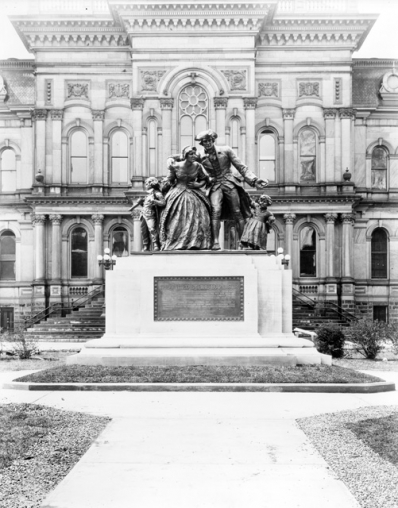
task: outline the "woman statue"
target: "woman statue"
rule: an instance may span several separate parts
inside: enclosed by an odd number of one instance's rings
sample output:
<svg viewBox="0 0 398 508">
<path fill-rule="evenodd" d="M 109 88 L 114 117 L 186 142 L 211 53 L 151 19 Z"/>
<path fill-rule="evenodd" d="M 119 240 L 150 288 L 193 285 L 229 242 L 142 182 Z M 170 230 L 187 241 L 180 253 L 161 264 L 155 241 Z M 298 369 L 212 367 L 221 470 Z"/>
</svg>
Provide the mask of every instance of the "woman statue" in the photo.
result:
<svg viewBox="0 0 398 508">
<path fill-rule="evenodd" d="M 166 205 L 161 215 L 160 224 L 160 238 L 163 250 L 181 250 L 194 249 L 203 250 L 210 249 L 212 244 L 210 224 L 210 204 L 206 194 L 206 186 L 210 186 L 211 180 L 201 164 L 196 161 L 196 147 L 188 146 L 182 150 L 182 162 L 177 162 L 172 159 L 168 159 L 169 167 L 169 173 L 163 186 L 163 192 L 168 191 L 165 197 Z"/>
</svg>

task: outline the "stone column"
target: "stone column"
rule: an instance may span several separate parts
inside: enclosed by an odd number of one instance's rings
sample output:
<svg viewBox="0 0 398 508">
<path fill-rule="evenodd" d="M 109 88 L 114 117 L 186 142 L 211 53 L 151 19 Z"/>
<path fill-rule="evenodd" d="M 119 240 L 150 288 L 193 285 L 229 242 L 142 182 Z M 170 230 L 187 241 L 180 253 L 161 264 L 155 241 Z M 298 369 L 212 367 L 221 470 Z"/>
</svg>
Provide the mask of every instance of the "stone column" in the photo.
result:
<svg viewBox="0 0 398 508">
<path fill-rule="evenodd" d="M 134 177 L 143 177 L 142 152 L 142 120 L 144 103 L 144 99 L 141 97 L 136 97 L 131 99 L 131 107 L 133 112 L 132 119 L 133 128 L 134 134 Z"/>
<path fill-rule="evenodd" d="M 334 181 L 337 182 L 341 181 L 342 175 L 342 161 L 341 152 L 342 148 L 341 135 L 341 126 L 340 111 L 336 110 L 337 113 L 335 119 L 335 148 L 334 171 Z"/>
<path fill-rule="evenodd" d="M 104 167 L 108 165 L 108 161 L 104 160 L 103 153 L 103 125 L 105 113 L 103 110 L 92 110 L 92 114 L 94 123 L 94 170 L 93 181 L 93 192 L 102 193 Z"/>
<path fill-rule="evenodd" d="M 326 139 L 325 136 L 320 136 L 319 139 L 320 162 L 319 182 L 324 184 L 326 181 L 326 142 L 325 144 Z"/>
<path fill-rule="evenodd" d="M 172 111 L 174 103 L 174 98 L 160 98 L 160 105 L 162 113 L 163 150 L 162 160 L 165 165 L 166 161 L 169 156 L 172 155 Z"/>
<path fill-rule="evenodd" d="M 131 214 L 133 221 L 133 232 L 134 236 L 133 241 L 133 248 L 134 252 L 141 252 L 142 250 L 142 243 L 141 226 L 140 215 L 141 215 L 140 211 L 135 209 L 131 213 Z"/>
<path fill-rule="evenodd" d="M 62 130 L 63 110 L 61 109 L 59 110 L 51 110 L 52 128 L 52 154 L 53 162 L 52 183 L 51 192 L 55 194 L 60 194 L 60 189 L 62 182 Z"/>
<path fill-rule="evenodd" d="M 241 141 L 241 150 L 240 157 L 239 157 L 242 161 L 246 161 L 246 129 L 245 127 L 241 127 L 240 129 Z"/>
<path fill-rule="evenodd" d="M 285 246 L 284 253 L 288 254 L 292 257 L 290 262 L 292 266 L 293 260 L 293 225 L 296 218 L 296 215 L 293 213 L 287 213 L 285 214 L 284 214 L 283 218 L 285 222 Z"/>
<path fill-rule="evenodd" d="M 141 173 L 144 178 L 147 178 L 149 175 L 149 171 L 148 150 L 148 131 L 147 127 L 143 127 L 142 132 L 142 173 Z"/>
<path fill-rule="evenodd" d="M 56 214 L 50 214 L 49 218 L 52 224 L 52 281 L 55 282 L 60 283 L 61 277 L 61 236 L 60 227 L 62 220 L 62 215 Z"/>
<path fill-rule="evenodd" d="M 285 150 L 284 171 L 284 183 L 292 185 L 298 182 L 294 182 L 294 158 L 293 135 L 293 126 L 295 111 L 294 109 L 283 109 L 284 131 L 284 146 Z M 289 190 L 288 188 L 285 190 Z"/>
<path fill-rule="evenodd" d="M 35 229 L 35 281 L 45 282 L 46 274 L 46 260 L 45 237 L 45 227 L 46 215 L 36 214 L 32 216 L 32 221 L 34 225 Z"/>
<path fill-rule="evenodd" d="M 156 176 L 162 176 L 165 174 L 166 166 L 166 161 L 163 157 L 163 144 L 162 127 L 157 127 L 157 169 Z"/>
<path fill-rule="evenodd" d="M 226 144 L 225 120 L 225 116 L 226 110 L 228 103 L 228 99 L 223 97 L 214 97 L 214 105 L 216 112 L 216 131 L 218 135 L 217 141 L 221 146 Z"/>
<path fill-rule="evenodd" d="M 94 274 L 95 274 L 94 278 L 98 281 L 102 281 L 102 267 L 98 264 L 97 260 L 97 256 L 103 254 L 103 230 L 102 223 L 103 225 L 104 216 L 100 214 L 95 214 L 91 216 L 94 223 L 95 235 L 95 267 Z"/>
<path fill-rule="evenodd" d="M 244 161 L 250 170 L 256 173 L 257 169 L 256 161 L 255 140 L 255 112 L 257 105 L 257 97 L 251 98 L 244 98 L 243 100 L 246 113 L 246 160 Z"/>
<path fill-rule="evenodd" d="M 335 237 L 335 222 L 337 218 L 337 214 L 332 213 L 328 213 L 324 215 L 326 222 L 326 258 L 327 256 L 326 265 L 326 275 L 329 279 L 334 277 L 334 263 L 335 255 L 334 257 Z"/>
<path fill-rule="evenodd" d="M 352 278 L 352 270 L 353 248 L 353 227 L 355 220 L 355 215 L 351 213 L 343 213 L 341 216 L 343 224 L 342 255 L 343 255 L 342 272 L 342 278 Z"/>
<path fill-rule="evenodd" d="M 335 178 L 334 172 L 335 144 L 335 125 L 336 109 L 324 109 L 325 128 L 326 142 L 326 151 L 325 170 L 326 174 L 325 179 L 328 184 L 329 191 L 333 191 L 337 190 L 329 185 L 334 182 Z"/>
<path fill-rule="evenodd" d="M 355 118 L 354 110 L 349 108 L 340 108 L 341 127 L 342 147 L 342 172 L 344 172 L 347 168 L 352 170 L 351 157 L 352 150 L 351 143 L 351 131 L 352 119 Z M 340 182 L 342 177 L 342 173 L 340 176 Z"/>
<path fill-rule="evenodd" d="M 36 150 L 36 158 L 35 175 L 39 169 L 44 177 L 44 182 L 46 182 L 46 129 L 47 109 L 36 109 L 34 113 L 33 117 L 36 123 L 36 130 L 35 134 L 36 138 L 35 142 Z"/>
<path fill-rule="evenodd" d="M 25 189 L 27 188 L 31 188 L 34 181 L 34 150 L 33 146 L 34 141 L 33 136 L 34 131 L 32 125 L 32 119 L 29 115 L 27 118 L 23 118 L 20 123 L 21 125 L 21 159 L 20 184 L 19 188 Z"/>
<path fill-rule="evenodd" d="M 354 141 L 354 168 L 350 170 L 353 175 L 353 180 L 358 187 L 371 187 L 371 169 L 367 170 L 366 158 L 367 140 L 367 117 L 371 114 L 367 112 L 365 113 L 361 113 L 361 116 L 357 115 L 355 120 Z M 369 186 L 367 183 L 367 178 L 369 178 Z M 390 165 L 390 171 L 392 171 L 392 167 Z"/>
</svg>

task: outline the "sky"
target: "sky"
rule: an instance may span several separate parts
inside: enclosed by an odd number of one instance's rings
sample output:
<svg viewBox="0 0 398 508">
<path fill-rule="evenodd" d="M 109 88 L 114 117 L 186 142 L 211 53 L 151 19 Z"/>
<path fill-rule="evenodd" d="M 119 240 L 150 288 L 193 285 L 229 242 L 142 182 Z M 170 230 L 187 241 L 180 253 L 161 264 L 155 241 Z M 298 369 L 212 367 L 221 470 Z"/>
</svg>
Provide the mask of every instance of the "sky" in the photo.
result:
<svg viewBox="0 0 398 508">
<path fill-rule="evenodd" d="M 360 12 L 380 13 L 380 15 L 360 50 L 354 53 L 354 58 L 375 58 L 398 59 L 397 27 L 398 17 L 398 0 L 359 0 Z M 26 4 L 26 0 L 0 0 L 0 59 L 15 58 L 23 59 L 34 57 L 26 49 L 8 19 L 7 14 L 17 13 L 21 13 L 21 5 Z"/>
</svg>

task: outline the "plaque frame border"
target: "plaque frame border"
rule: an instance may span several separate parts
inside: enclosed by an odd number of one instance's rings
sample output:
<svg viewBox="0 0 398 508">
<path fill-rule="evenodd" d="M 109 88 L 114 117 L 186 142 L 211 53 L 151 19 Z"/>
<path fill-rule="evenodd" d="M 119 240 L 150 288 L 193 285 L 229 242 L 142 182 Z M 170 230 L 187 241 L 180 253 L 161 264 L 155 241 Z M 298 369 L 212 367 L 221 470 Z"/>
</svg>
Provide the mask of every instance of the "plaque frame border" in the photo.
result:
<svg viewBox="0 0 398 508">
<path fill-rule="evenodd" d="M 158 322 L 161 321 L 182 321 L 189 322 L 202 321 L 206 322 L 211 321 L 217 322 L 228 321 L 237 321 L 241 322 L 244 321 L 244 276 L 162 276 L 154 276 L 154 321 Z M 218 280 L 232 280 L 239 281 L 240 310 L 238 317 L 234 318 L 219 318 L 221 319 L 213 318 L 163 318 L 158 316 L 158 284 L 159 280 L 174 280 L 181 281 L 192 280 L 196 281 L 211 280 L 211 281 Z"/>
</svg>

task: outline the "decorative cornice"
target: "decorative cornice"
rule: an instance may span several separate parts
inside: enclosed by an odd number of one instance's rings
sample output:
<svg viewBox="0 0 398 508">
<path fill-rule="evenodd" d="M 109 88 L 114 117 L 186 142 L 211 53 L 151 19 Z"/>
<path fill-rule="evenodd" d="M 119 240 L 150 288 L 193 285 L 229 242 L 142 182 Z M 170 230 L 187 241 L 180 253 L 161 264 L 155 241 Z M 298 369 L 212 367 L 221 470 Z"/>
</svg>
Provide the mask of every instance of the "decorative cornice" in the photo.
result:
<svg viewBox="0 0 398 508">
<path fill-rule="evenodd" d="M 161 109 L 172 109 L 174 104 L 174 99 L 172 98 L 161 98 L 160 101 L 160 105 Z"/>
<path fill-rule="evenodd" d="M 55 110 L 50 110 L 51 118 L 53 120 L 62 120 L 63 118 L 64 111 L 61 109 L 53 109 Z"/>
<path fill-rule="evenodd" d="M 94 122 L 95 121 L 103 121 L 105 116 L 105 114 L 104 110 L 92 110 L 92 114 Z"/>
<path fill-rule="evenodd" d="M 58 214 L 50 214 L 49 217 L 50 221 L 54 224 L 52 225 L 60 225 L 62 221 L 62 215 Z"/>
<path fill-rule="evenodd" d="M 130 99 L 131 109 L 136 110 L 143 110 L 144 104 L 144 99 L 141 97 L 134 97 Z"/>
<path fill-rule="evenodd" d="M 245 109 L 255 109 L 257 106 L 258 97 L 251 97 L 249 98 L 243 98 L 244 106 Z"/>
<path fill-rule="evenodd" d="M 337 214 L 333 213 L 328 213 L 324 215 L 325 219 L 327 224 L 334 224 L 338 217 Z"/>
<path fill-rule="evenodd" d="M 294 225 L 293 224 L 296 218 L 296 215 L 293 213 L 288 213 L 283 215 L 283 218 L 286 224 Z"/>
<path fill-rule="evenodd" d="M 38 109 L 34 110 L 32 118 L 34 119 L 32 120 L 46 120 L 48 111 L 47 109 Z"/>
<path fill-rule="evenodd" d="M 228 104 L 228 98 L 216 97 L 214 97 L 214 105 L 215 109 L 226 109 Z"/>
<path fill-rule="evenodd" d="M 104 215 L 100 214 L 95 214 L 91 216 L 92 220 L 93 220 L 94 224 L 99 225 L 101 225 L 104 219 Z"/>
<path fill-rule="evenodd" d="M 336 109 L 330 108 L 326 108 L 323 110 L 324 118 L 327 119 L 333 119 L 336 117 L 337 111 Z"/>
<path fill-rule="evenodd" d="M 295 115 L 295 109 L 283 109 L 283 119 L 286 120 L 293 120 Z"/>
</svg>

